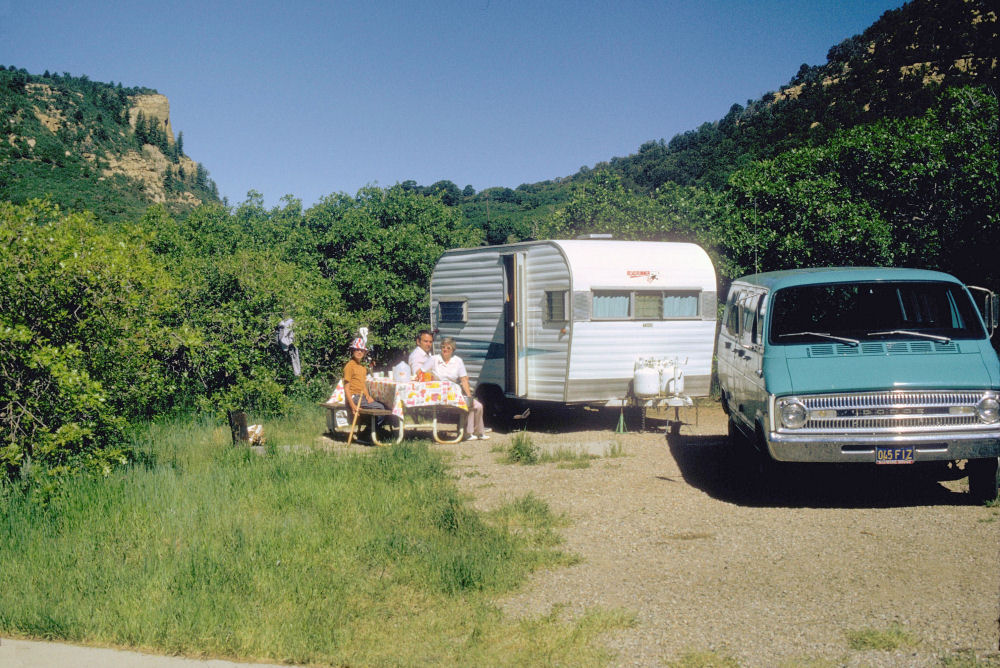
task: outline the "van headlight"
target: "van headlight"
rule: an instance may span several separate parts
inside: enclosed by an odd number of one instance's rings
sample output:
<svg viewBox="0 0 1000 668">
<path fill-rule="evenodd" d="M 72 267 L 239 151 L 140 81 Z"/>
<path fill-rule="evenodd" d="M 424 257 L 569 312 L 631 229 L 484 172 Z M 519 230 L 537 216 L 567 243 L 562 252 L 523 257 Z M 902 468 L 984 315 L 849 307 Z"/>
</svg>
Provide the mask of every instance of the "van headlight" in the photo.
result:
<svg viewBox="0 0 1000 668">
<path fill-rule="evenodd" d="M 990 395 L 986 395 L 975 405 L 976 413 L 980 421 L 989 424 L 997 423 L 1000 419 L 1000 401 L 994 396 Z"/>
<path fill-rule="evenodd" d="M 798 398 L 781 399 L 779 406 L 779 417 L 782 426 L 792 429 L 798 429 L 805 425 L 808 418 L 808 412 L 804 404 Z"/>
</svg>

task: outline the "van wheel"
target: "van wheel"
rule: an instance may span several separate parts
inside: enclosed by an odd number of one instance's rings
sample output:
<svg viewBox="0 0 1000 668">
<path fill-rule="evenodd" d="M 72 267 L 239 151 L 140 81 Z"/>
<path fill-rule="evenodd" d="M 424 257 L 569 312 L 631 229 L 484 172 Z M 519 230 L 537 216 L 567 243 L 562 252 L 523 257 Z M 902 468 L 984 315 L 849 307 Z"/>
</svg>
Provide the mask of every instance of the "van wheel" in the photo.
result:
<svg viewBox="0 0 1000 668">
<path fill-rule="evenodd" d="M 728 418 L 727 434 L 730 446 L 734 451 L 742 451 L 751 446 L 746 436 L 736 424 L 734 419 L 731 414 Z"/>
<path fill-rule="evenodd" d="M 996 500 L 1000 494 L 1000 477 L 998 477 L 998 463 L 998 457 L 967 460 L 966 469 L 968 473 L 969 490 L 974 500 L 981 502 L 988 502 Z"/>
</svg>

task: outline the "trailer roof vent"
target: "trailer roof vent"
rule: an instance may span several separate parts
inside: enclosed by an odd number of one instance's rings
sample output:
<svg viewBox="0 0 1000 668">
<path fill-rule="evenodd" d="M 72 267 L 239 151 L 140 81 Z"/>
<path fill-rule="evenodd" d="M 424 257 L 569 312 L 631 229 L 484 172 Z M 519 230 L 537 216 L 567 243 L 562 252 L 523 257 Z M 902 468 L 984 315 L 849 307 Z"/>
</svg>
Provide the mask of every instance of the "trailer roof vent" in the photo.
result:
<svg viewBox="0 0 1000 668">
<path fill-rule="evenodd" d="M 584 234 L 577 237 L 577 239 L 582 240 L 594 240 L 603 239 L 605 240 L 614 238 L 611 233 L 591 233 L 589 234 Z"/>
</svg>

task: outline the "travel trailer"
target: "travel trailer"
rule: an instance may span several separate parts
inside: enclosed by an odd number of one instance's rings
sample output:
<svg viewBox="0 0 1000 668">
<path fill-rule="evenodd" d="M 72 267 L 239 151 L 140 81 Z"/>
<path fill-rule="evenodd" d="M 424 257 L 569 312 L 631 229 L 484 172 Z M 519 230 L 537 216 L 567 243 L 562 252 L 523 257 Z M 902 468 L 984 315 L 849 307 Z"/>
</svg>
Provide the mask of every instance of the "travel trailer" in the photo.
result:
<svg viewBox="0 0 1000 668">
<path fill-rule="evenodd" d="M 997 297 L 990 291 L 972 288 L 985 294 L 983 318 L 969 289 L 951 275 L 925 270 L 847 267 L 793 270 L 751 275 L 734 281 L 730 288 L 718 340 L 718 370 L 722 404 L 729 416 L 730 436 L 736 444 L 752 444 L 767 460 L 904 465 L 934 463 L 968 475 L 971 494 L 984 500 L 997 498 L 1000 445 L 1000 362 L 989 340 L 997 324 Z M 949 463 L 966 460 L 963 469 Z"/>
<path fill-rule="evenodd" d="M 430 320 L 438 335 L 454 337 L 479 398 L 495 406 L 506 401 L 609 405 L 634 401 L 633 382 L 639 366 L 660 367 L 665 372 L 663 392 L 672 396 L 705 396 L 709 394 L 717 310 L 716 275 L 711 260 L 701 247 L 688 243 L 580 239 L 536 241 L 447 251 L 436 264 L 430 283 Z"/>
</svg>

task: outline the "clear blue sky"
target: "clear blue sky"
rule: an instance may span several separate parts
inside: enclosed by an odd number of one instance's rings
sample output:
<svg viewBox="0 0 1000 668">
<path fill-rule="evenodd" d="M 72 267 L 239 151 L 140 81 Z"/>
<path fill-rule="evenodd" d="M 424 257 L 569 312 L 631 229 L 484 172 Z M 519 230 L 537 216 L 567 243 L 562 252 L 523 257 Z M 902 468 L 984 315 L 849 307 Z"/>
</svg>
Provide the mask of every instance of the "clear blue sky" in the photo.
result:
<svg viewBox="0 0 1000 668">
<path fill-rule="evenodd" d="M 635 152 L 643 141 L 665 139 L 722 117 L 734 102 L 743 104 L 787 83 L 802 63 L 823 64 L 829 47 L 861 31 L 903 0 L 662 0 L 658 2 L 468 0 L 464 2 L 315 2 L 295 1 L 0 0 L 0 62 L 40 74 L 46 70 L 88 76 L 91 80 L 152 88 L 169 97 L 174 132 L 183 132 L 185 153 L 203 164 L 231 204 L 242 202 L 251 188 L 262 193 L 269 207 L 289 193 L 309 206 L 328 193 L 356 191 L 367 184 L 388 186 L 411 178 L 424 186 L 444 178 L 479 190 L 496 185 L 510 187 L 568 175 L 601 161 Z"/>
</svg>

